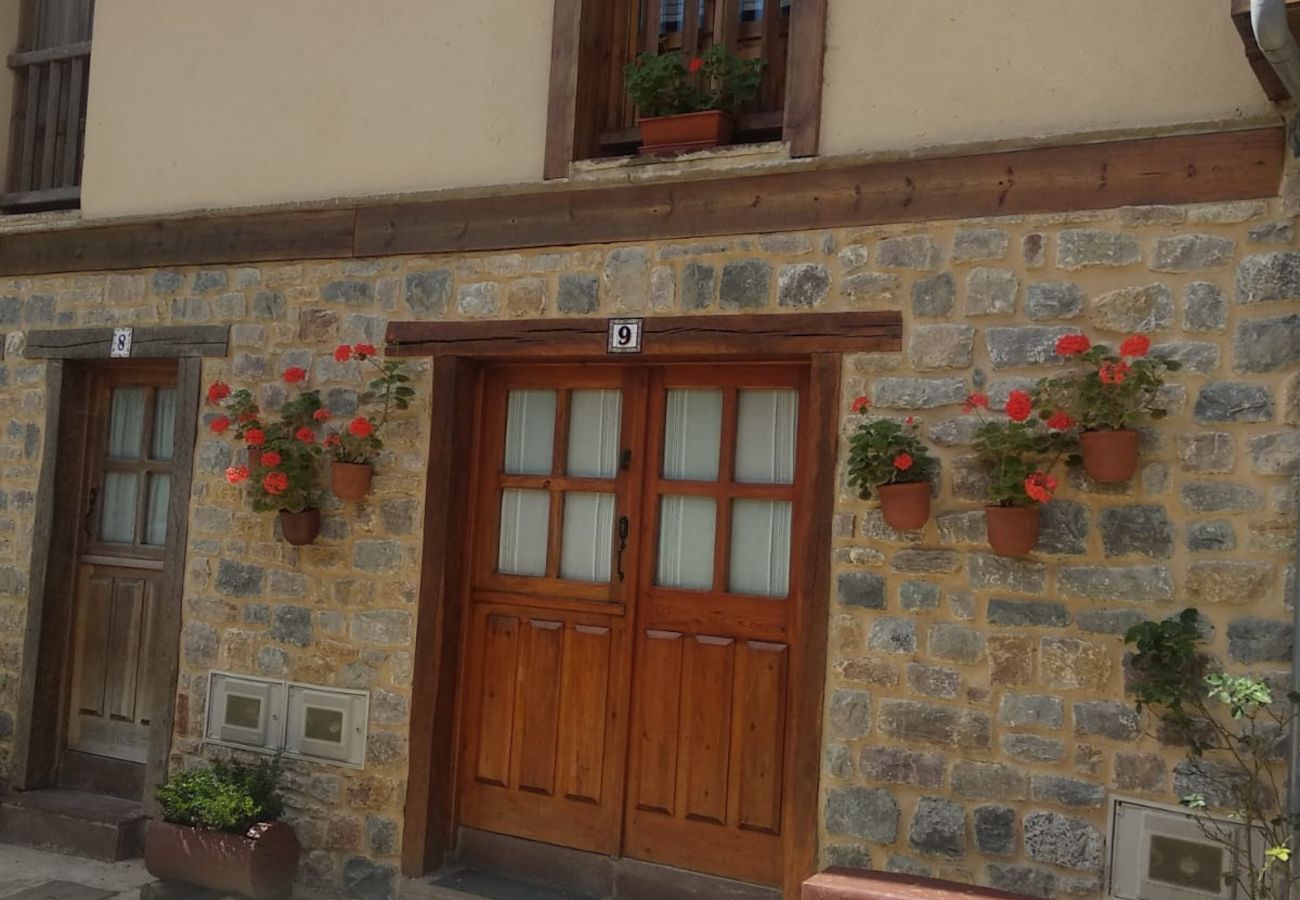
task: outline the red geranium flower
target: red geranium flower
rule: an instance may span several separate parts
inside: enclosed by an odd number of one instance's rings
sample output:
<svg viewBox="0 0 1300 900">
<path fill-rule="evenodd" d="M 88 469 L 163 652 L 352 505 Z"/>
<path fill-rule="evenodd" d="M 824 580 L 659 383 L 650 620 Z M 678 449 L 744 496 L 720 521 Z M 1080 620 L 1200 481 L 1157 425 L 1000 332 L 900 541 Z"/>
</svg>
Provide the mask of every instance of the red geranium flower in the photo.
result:
<svg viewBox="0 0 1300 900">
<path fill-rule="evenodd" d="M 964 412 L 969 413 L 976 408 L 987 409 L 989 404 L 989 400 L 986 394 L 978 392 L 972 392 L 968 397 L 966 401 L 963 405 Z"/>
<path fill-rule="evenodd" d="M 307 373 L 305 369 L 296 366 L 287 368 L 283 373 L 283 380 L 287 383 L 293 384 L 301 382 L 306 378 Z"/>
<path fill-rule="evenodd" d="M 339 362 L 347 362 L 351 357 L 352 351 L 348 344 L 340 344 L 334 352 L 334 358 Z"/>
<path fill-rule="evenodd" d="M 693 74 L 698 73 L 703 68 L 704 62 L 702 58 L 697 56 L 690 59 L 687 66 L 689 72 Z"/>
<path fill-rule="evenodd" d="M 1137 358 L 1145 356 L 1149 351 L 1151 344 L 1150 340 L 1146 335 L 1140 334 L 1135 334 L 1126 339 L 1120 346 L 1120 355 L 1124 357 Z"/>
<path fill-rule="evenodd" d="M 1006 413 L 1013 421 L 1022 422 L 1029 418 L 1032 412 L 1032 398 L 1027 392 L 1020 390 L 1012 390 L 1009 395 L 1005 408 Z"/>
<path fill-rule="evenodd" d="M 261 447 L 265 442 L 265 434 L 261 429 L 255 428 L 249 428 L 244 433 L 244 439 L 247 445 L 254 447 Z"/>
<path fill-rule="evenodd" d="M 262 485 L 264 490 L 269 494 L 273 496 L 278 496 L 284 492 L 289 486 L 289 480 L 287 474 L 278 471 L 269 472 L 264 478 Z"/>
<path fill-rule="evenodd" d="M 273 451 L 267 451 L 261 454 L 261 465 L 268 468 L 273 468 L 277 466 L 281 463 L 282 459 L 281 455 L 277 452 Z"/>
<path fill-rule="evenodd" d="M 227 481 L 232 485 L 236 485 L 248 479 L 250 472 L 248 467 L 244 465 L 229 466 L 225 471 L 225 476 Z"/>
<path fill-rule="evenodd" d="M 214 404 L 225 398 L 230 396 L 231 392 L 229 385 L 221 381 L 216 381 L 208 388 L 207 395 L 207 403 Z"/>
<path fill-rule="evenodd" d="M 341 445 L 341 439 L 337 433 L 331 433 L 326 436 L 323 443 L 325 447 L 332 448 Z"/>
<path fill-rule="evenodd" d="M 376 349 L 373 345 L 366 343 L 358 343 L 354 345 L 353 349 L 358 358 L 368 358 L 376 355 Z"/>
<path fill-rule="evenodd" d="M 348 429 L 351 434 L 359 438 L 365 438 L 371 435 L 374 431 L 374 427 L 370 420 L 364 417 L 357 417 L 349 424 Z"/>
<path fill-rule="evenodd" d="M 905 471 L 911 468 L 913 464 L 913 459 L 908 453 L 899 453 L 893 460 L 893 466 L 900 471 Z"/>
<path fill-rule="evenodd" d="M 1063 411 L 1057 410 L 1045 421 L 1049 428 L 1060 431 L 1068 429 L 1072 427 L 1076 424 L 1075 420 Z"/>
<path fill-rule="evenodd" d="M 1056 355 L 1067 356 L 1072 356 L 1084 353 L 1091 349 L 1091 343 L 1087 336 L 1080 334 L 1071 334 L 1060 337 L 1056 343 L 1055 348 Z"/>
<path fill-rule="evenodd" d="M 1042 472 L 1035 472 L 1026 478 L 1024 485 L 1025 492 L 1032 499 L 1040 503 L 1045 503 L 1051 500 L 1058 485 L 1057 479 Z"/>
<path fill-rule="evenodd" d="M 295 433 L 295 437 L 298 441 L 306 443 L 314 443 L 316 436 L 314 430 L 308 426 L 301 426 Z"/>
<path fill-rule="evenodd" d="M 313 414 L 313 419 L 318 422 L 325 422 L 331 418 L 330 410 L 322 408 L 317 410 Z"/>
<path fill-rule="evenodd" d="M 866 395 L 860 395 L 851 403 L 851 411 L 855 413 L 861 412 L 869 407 L 870 401 Z"/>
<path fill-rule="evenodd" d="M 1105 362 L 1099 367 L 1098 376 L 1100 380 L 1103 384 L 1114 385 L 1122 384 L 1130 370 L 1130 366 L 1126 363 L 1122 362 Z"/>
<path fill-rule="evenodd" d="M 214 434 L 221 434 L 229 429 L 231 422 L 229 418 L 225 416 L 219 416 L 211 420 L 209 427 Z"/>
<path fill-rule="evenodd" d="M 905 421 L 906 426 L 914 426 L 916 423 L 915 416 L 908 416 Z"/>
<path fill-rule="evenodd" d="M 250 411 L 242 413 L 238 416 L 238 420 L 241 424 L 245 424 L 256 421 L 257 415 L 255 412 Z"/>
</svg>

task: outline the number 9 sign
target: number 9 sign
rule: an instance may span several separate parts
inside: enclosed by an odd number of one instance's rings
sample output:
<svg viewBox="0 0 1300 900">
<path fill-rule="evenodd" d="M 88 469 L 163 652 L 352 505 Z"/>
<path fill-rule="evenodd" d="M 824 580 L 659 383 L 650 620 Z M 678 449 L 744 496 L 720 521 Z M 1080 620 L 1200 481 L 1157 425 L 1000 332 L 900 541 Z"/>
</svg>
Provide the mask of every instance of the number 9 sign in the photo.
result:
<svg viewBox="0 0 1300 900">
<path fill-rule="evenodd" d="M 643 318 L 616 318 L 609 321 L 607 352 L 612 353 L 641 353 Z"/>
</svg>

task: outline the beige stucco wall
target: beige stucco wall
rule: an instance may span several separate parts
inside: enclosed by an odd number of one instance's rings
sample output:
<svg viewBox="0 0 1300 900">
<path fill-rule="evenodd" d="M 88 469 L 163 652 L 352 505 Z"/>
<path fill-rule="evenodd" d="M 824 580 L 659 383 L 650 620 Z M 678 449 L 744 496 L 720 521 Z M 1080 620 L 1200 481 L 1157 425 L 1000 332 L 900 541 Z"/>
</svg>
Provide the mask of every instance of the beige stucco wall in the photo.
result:
<svg viewBox="0 0 1300 900">
<path fill-rule="evenodd" d="M 541 179 L 552 0 L 385 0 L 380 4 L 349 0 L 229 0 L 221 3 L 115 0 L 97 5 L 83 199 L 87 216 L 231 206 Z"/>
<path fill-rule="evenodd" d="M 1225 121 L 1247 121 L 1272 115 L 1271 106 L 1247 64 L 1224 0 L 1020 0 L 839 0 L 830 4 L 822 144 L 823 153 L 886 152 L 914 148 Z"/>
<path fill-rule="evenodd" d="M 543 155 L 553 0 L 389 0 L 376 6 L 340 0 L 238 0 L 217 4 L 116 0 L 97 7 L 83 207 L 86 216 L 95 217 L 540 181 Z M 1223 0 L 1048 0 L 1035 3 L 995 0 L 831 0 L 822 144 L 824 154 L 889 153 L 966 144 L 1269 119 L 1275 115 L 1245 60 Z"/>
</svg>

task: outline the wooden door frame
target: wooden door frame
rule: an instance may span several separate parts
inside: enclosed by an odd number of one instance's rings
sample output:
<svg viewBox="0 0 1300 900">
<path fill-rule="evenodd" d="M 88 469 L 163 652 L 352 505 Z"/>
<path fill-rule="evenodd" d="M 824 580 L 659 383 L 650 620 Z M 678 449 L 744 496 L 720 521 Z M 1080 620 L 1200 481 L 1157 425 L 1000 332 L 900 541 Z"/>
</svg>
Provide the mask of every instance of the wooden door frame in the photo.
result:
<svg viewBox="0 0 1300 900">
<path fill-rule="evenodd" d="M 440 866 L 454 843 L 458 690 L 467 570 L 463 512 L 469 508 L 473 447 L 479 425 L 478 386 L 482 366 L 493 362 L 619 361 L 604 354 L 607 319 L 593 318 L 514 322 L 453 323 L 395 322 L 387 330 L 387 353 L 392 356 L 433 357 L 430 437 L 416 637 L 402 859 L 403 873 L 414 878 Z M 819 551 L 808 575 L 808 600 L 799 614 L 803 646 L 790 677 L 800 686 L 788 709 L 793 751 L 787 758 L 784 781 L 789 799 L 784 810 L 785 857 L 784 895 L 797 898 L 801 882 L 816 871 L 819 817 L 819 785 L 823 697 L 831 583 L 831 551 L 839 441 L 839 400 L 843 354 L 901 350 L 902 316 L 895 312 L 854 313 L 665 317 L 646 318 L 642 354 L 624 359 L 631 363 L 724 361 L 801 362 L 810 366 L 806 426 L 823 437 L 810 461 L 813 499 L 809 507 L 810 540 Z"/>
<path fill-rule="evenodd" d="M 76 330 L 76 339 L 67 340 L 68 331 L 29 331 L 25 358 L 47 360 L 41 465 L 35 503 L 23 651 L 10 787 L 26 791 L 55 784 L 66 725 L 66 691 L 71 649 L 73 554 L 78 517 L 65 511 L 79 509 L 82 451 L 85 441 L 87 389 L 92 367 L 74 360 L 108 361 L 112 328 Z M 169 541 L 174 536 L 176 552 L 167 555 L 164 565 L 160 604 L 147 660 L 160 689 L 155 691 L 144 780 L 144 812 L 151 816 L 159 814 L 154 792 L 166 779 L 173 732 L 180 649 L 181 599 L 187 555 L 189 511 L 202 391 L 202 357 L 227 355 L 227 326 L 150 328 L 148 347 L 131 359 L 173 359 L 177 369 L 177 413 L 174 442 L 176 464 L 167 515 Z"/>
</svg>

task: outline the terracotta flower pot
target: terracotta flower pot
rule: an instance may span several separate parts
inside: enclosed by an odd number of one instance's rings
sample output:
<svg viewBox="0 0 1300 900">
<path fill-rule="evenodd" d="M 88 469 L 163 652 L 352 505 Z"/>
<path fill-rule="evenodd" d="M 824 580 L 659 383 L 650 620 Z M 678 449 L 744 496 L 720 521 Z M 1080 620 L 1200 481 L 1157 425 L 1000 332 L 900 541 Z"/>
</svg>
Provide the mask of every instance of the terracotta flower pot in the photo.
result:
<svg viewBox="0 0 1300 900">
<path fill-rule="evenodd" d="M 1132 429 L 1085 431 L 1079 437 L 1084 470 L 1093 481 L 1100 483 L 1119 483 L 1129 481 L 1136 472 L 1138 460 L 1138 433 Z"/>
<path fill-rule="evenodd" d="M 183 882 L 226 893 L 233 893 L 257 900 L 284 900 L 290 896 L 298 867 L 300 847 L 292 826 L 279 822 L 254 825 L 246 836 L 182 826 L 155 820 L 151 822 L 145 837 L 145 864 L 149 873 L 158 879 Z"/>
<path fill-rule="evenodd" d="M 286 542 L 296 546 L 312 544 L 320 531 L 320 514 L 318 509 L 307 509 L 297 513 L 286 510 L 279 511 L 279 519 L 283 536 Z"/>
<path fill-rule="evenodd" d="M 989 543 L 996 554 L 1006 556 L 1020 556 L 1029 553 L 1035 546 L 1038 540 L 1040 523 L 1040 513 L 1038 506 L 986 506 L 986 520 Z"/>
<path fill-rule="evenodd" d="M 931 500 L 931 486 L 929 482 L 915 482 L 898 484 L 882 485 L 877 488 L 884 520 L 891 527 L 900 531 L 908 531 L 922 528 L 930 518 Z"/>
<path fill-rule="evenodd" d="M 643 143 L 639 151 L 643 155 L 684 152 L 708 148 L 729 143 L 734 126 L 733 116 L 719 110 L 707 111 L 638 119 Z"/>
<path fill-rule="evenodd" d="M 352 463 L 333 461 L 330 466 L 331 491 L 339 498 L 345 500 L 358 500 L 364 498 L 371 488 L 372 466 L 368 463 Z"/>
</svg>

